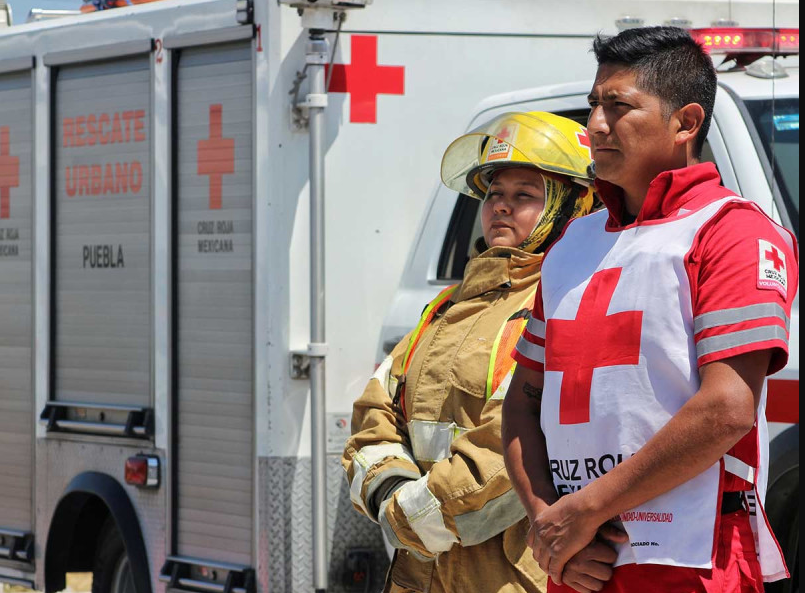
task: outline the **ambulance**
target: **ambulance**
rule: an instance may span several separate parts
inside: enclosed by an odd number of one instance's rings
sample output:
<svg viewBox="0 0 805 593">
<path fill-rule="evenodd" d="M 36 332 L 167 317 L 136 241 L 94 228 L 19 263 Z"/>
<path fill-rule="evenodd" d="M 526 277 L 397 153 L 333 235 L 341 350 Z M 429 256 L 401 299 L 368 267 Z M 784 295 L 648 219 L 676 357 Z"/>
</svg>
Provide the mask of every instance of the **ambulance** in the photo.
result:
<svg viewBox="0 0 805 593">
<path fill-rule="evenodd" d="M 460 277 L 476 215 L 467 200 L 434 188 L 443 149 L 473 121 L 507 110 L 537 107 L 584 117 L 577 95 L 596 70 L 588 49 L 595 33 L 666 22 L 702 29 L 730 20 L 752 28 L 783 29 L 798 27 L 798 1 L 567 1 L 560 5 L 522 0 L 387 0 L 280 0 L 167 0 L 0 28 L 0 581 L 51 592 L 63 590 L 68 572 L 92 572 L 96 591 L 122 593 L 378 592 L 389 562 L 378 527 L 353 511 L 339 458 L 350 427 L 350 413 L 386 343 L 405 332 L 440 285 Z M 710 144 L 721 171 L 742 193 L 777 205 L 751 119 L 738 119 Z M 779 90 L 788 78 L 766 79 Z M 548 84 L 547 88 L 498 94 Z"/>
</svg>

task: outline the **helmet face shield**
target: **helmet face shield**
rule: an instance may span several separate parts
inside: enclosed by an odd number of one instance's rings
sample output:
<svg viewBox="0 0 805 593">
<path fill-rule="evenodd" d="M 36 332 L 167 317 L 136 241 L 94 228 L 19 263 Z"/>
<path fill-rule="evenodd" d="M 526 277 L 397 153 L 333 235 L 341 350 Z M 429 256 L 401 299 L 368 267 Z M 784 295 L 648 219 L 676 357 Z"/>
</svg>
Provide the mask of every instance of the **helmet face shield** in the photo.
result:
<svg viewBox="0 0 805 593">
<path fill-rule="evenodd" d="M 454 141 L 448 148 L 443 157 L 441 171 L 442 181 L 451 189 L 480 199 L 484 198 L 492 173 L 501 167 L 532 166 L 546 173 L 563 176 L 585 185 L 593 180 L 589 177 L 588 167 L 591 162 L 588 137 L 584 127 L 566 118 L 543 112 L 506 113 L 482 125 Z"/>
</svg>

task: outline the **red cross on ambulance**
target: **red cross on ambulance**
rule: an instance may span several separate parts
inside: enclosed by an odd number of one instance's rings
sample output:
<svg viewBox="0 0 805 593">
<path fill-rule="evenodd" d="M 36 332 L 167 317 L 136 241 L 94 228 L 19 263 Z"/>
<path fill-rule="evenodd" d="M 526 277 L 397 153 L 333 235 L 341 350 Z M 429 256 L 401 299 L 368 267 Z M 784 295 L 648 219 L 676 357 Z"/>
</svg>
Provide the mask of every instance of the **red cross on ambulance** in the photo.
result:
<svg viewBox="0 0 805 593">
<path fill-rule="evenodd" d="M 235 173 L 235 163 L 234 138 L 223 138 L 223 106 L 219 104 L 214 104 L 209 106 L 209 138 L 198 141 L 197 150 L 197 175 L 209 175 L 209 209 L 222 209 L 222 202 L 223 176 Z"/>
<path fill-rule="evenodd" d="M 377 96 L 381 94 L 404 95 L 405 67 L 378 65 L 378 36 L 353 35 L 351 39 L 351 64 L 333 64 L 329 93 L 350 93 L 350 123 L 377 123 Z M 328 67 L 327 76 L 331 75 Z"/>
<path fill-rule="evenodd" d="M 19 183 L 20 159 L 10 155 L 10 131 L 8 126 L 0 127 L 0 219 L 5 219 L 10 218 L 10 192 L 11 188 L 19 187 Z"/>
<path fill-rule="evenodd" d="M 593 275 L 583 294 L 575 320 L 549 319 L 546 326 L 546 348 L 545 370 L 562 372 L 560 399 L 560 424 L 577 424 L 590 422 L 590 401 L 594 369 L 611 366 L 639 364 L 643 311 L 628 311 L 606 314 L 621 275 L 621 268 L 600 270 Z"/>
</svg>

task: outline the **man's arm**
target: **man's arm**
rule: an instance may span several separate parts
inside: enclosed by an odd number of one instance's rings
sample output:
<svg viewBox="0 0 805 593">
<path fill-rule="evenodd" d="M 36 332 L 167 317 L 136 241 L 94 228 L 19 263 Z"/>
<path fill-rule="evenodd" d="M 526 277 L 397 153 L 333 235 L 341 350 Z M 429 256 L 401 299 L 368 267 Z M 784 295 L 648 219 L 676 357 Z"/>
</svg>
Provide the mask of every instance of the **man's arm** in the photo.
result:
<svg viewBox="0 0 805 593">
<path fill-rule="evenodd" d="M 511 481 L 531 521 L 558 499 L 550 473 L 545 439 L 540 424 L 540 417 L 543 382 L 543 374 L 522 364 L 518 364 L 503 403 L 502 418 L 502 434 L 505 465 Z"/>
<path fill-rule="evenodd" d="M 517 368 L 503 403 L 502 434 L 506 468 L 513 486 L 525 508 L 532 525 L 536 517 L 557 501 L 558 497 L 550 473 L 545 438 L 540 426 L 543 374 L 520 363 Z M 612 528 L 602 532 L 599 538 L 593 539 L 568 561 L 563 576 L 564 583 L 577 591 L 584 593 L 600 590 L 601 586 L 611 578 L 612 566 L 617 558 L 617 554 L 612 547 L 602 540 L 625 541 L 626 535 Z M 536 544 L 534 540 L 535 532 L 533 526 L 529 533 L 529 546 L 534 548 Z"/>
<path fill-rule="evenodd" d="M 770 363 L 771 350 L 751 352 L 704 365 L 700 370 L 702 380 L 700 389 L 661 430 L 630 458 L 584 488 L 562 498 L 536 515 L 532 528 L 535 535 L 534 553 L 541 567 L 558 585 L 567 561 L 590 542 L 601 525 L 610 519 L 690 480 L 714 464 L 753 427 L 764 378 Z M 514 456 L 510 475 L 518 469 Z M 504 420 L 509 419 L 504 410 Z"/>
</svg>

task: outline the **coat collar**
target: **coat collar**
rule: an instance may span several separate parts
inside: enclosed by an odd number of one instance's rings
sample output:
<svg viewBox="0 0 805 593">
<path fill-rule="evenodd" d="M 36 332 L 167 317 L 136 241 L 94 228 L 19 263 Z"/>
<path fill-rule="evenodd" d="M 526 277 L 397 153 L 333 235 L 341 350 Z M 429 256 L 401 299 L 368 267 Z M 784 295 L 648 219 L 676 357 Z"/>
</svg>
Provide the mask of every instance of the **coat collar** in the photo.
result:
<svg viewBox="0 0 805 593">
<path fill-rule="evenodd" d="M 539 279 L 539 275 L 543 254 L 531 254 L 515 248 L 493 247 L 470 260 L 466 267 L 463 281 L 452 300 L 456 302 L 470 299 L 493 290 L 508 290 L 517 291 L 535 283 Z"/>
</svg>

